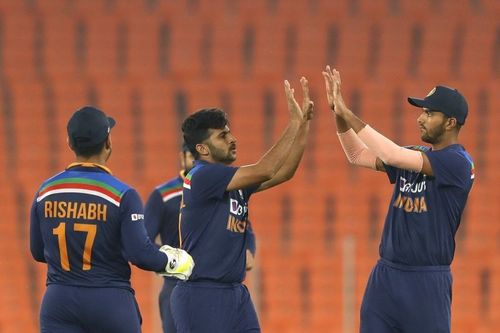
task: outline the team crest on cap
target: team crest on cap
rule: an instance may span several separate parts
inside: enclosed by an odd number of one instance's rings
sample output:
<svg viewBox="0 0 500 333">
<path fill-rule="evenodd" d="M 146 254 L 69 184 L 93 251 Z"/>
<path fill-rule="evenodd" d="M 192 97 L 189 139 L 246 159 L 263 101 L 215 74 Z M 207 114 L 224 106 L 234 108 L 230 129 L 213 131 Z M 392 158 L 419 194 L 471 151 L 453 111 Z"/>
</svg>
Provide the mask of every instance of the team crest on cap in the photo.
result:
<svg viewBox="0 0 500 333">
<path fill-rule="evenodd" d="M 426 97 L 428 97 L 434 94 L 436 90 L 436 87 L 434 87 L 427 95 Z"/>
</svg>

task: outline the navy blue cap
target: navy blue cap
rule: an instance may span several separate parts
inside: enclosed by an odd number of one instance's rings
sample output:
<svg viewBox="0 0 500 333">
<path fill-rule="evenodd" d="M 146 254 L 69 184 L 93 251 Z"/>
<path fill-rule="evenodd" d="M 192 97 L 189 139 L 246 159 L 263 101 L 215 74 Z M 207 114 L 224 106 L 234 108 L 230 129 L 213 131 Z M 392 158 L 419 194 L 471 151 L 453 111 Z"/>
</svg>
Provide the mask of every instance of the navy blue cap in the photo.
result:
<svg viewBox="0 0 500 333">
<path fill-rule="evenodd" d="M 114 119 L 105 115 L 103 111 L 91 106 L 86 106 L 74 112 L 67 125 L 67 130 L 70 143 L 73 147 L 83 148 L 86 147 L 93 147 L 103 142 L 108 136 L 111 129 L 116 123 Z"/>
<path fill-rule="evenodd" d="M 423 99 L 411 97 L 408 97 L 408 102 L 415 106 L 428 109 L 434 111 L 442 112 L 445 116 L 456 118 L 458 123 L 462 125 L 464 124 L 468 113 L 468 105 L 463 95 L 456 89 L 438 85 L 430 91 L 428 95 Z"/>
</svg>

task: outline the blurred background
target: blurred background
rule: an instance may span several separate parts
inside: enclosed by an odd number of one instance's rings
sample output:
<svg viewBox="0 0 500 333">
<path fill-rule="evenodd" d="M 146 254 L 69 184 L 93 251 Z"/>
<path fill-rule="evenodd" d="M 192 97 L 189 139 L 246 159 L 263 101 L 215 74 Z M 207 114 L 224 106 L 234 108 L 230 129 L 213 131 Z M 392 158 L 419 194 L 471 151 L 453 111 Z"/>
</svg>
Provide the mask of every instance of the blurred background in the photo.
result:
<svg viewBox="0 0 500 333">
<path fill-rule="evenodd" d="M 109 165 L 116 176 L 137 188 L 144 201 L 155 186 L 177 174 L 181 123 L 185 116 L 204 106 L 218 106 L 227 111 L 239 146 L 238 165 L 255 162 L 280 134 L 288 120 L 282 80 L 290 80 L 300 101 L 300 75 L 309 79 L 316 111 L 306 152 L 295 178 L 283 186 L 254 196 L 250 204 L 250 215 L 257 237 L 256 266 L 247 279 L 264 332 L 358 332 L 359 309 L 368 275 L 378 256 L 379 240 L 392 189 L 385 175 L 349 166 L 335 134 L 335 125 L 327 106 L 321 70 L 329 63 L 342 73 L 344 95 L 348 105 L 367 122 L 400 145 L 421 143 L 416 121 L 419 112 L 405 101 L 407 96 L 424 97 L 437 83 L 456 87 L 468 98 L 470 114 L 459 138 L 475 160 L 476 178 L 456 241 L 452 319 L 454 333 L 498 332 L 500 325 L 500 179 L 500 112 L 500 1 L 496 0 L 163 0 L 0 0 L 0 189 L 0 271 L 0 332 L 37 332 L 39 304 L 45 288 L 46 265 L 34 263 L 29 251 L 29 208 L 39 184 L 74 160 L 66 142 L 66 123 L 71 113 L 83 105 L 94 104 L 118 120 L 112 136 L 114 152 Z M 133 268 L 133 284 L 142 311 L 144 332 L 160 332 L 157 297 L 161 280 L 153 274 Z"/>
</svg>

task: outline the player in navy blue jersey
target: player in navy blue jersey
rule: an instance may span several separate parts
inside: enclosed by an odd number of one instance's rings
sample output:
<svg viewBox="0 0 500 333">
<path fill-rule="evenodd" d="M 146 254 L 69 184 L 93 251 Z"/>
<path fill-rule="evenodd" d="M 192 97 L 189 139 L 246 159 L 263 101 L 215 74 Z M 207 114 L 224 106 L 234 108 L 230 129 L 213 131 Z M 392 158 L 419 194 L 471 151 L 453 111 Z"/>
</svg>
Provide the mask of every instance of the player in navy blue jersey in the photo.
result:
<svg viewBox="0 0 500 333">
<path fill-rule="evenodd" d="M 380 257 L 370 276 L 362 303 L 360 332 L 365 333 L 443 333 L 450 332 L 451 318 L 452 278 L 449 267 L 454 257 L 455 237 L 474 178 L 474 165 L 470 156 L 458 142 L 458 134 L 467 117 L 468 107 L 465 98 L 455 89 L 443 86 L 434 87 L 425 98 L 408 98 L 409 103 L 420 108 L 423 112 L 416 118 L 422 140 L 431 147 L 417 146 L 401 147 L 374 130 L 351 112 L 344 103 L 340 90 L 340 73 L 327 66 L 324 72 L 328 102 L 335 115 L 339 139 L 349 161 L 353 164 L 385 172 L 394 188 L 386 219 L 379 249 Z"/>
<path fill-rule="evenodd" d="M 172 312 L 177 332 L 216 332 L 221 333 L 260 332 L 260 328 L 254 307 L 247 289 L 242 283 L 245 277 L 246 255 L 249 240 L 248 225 L 248 202 L 252 193 L 270 188 L 284 182 L 293 176 L 302 157 L 309 129 L 309 121 L 312 116 L 313 104 L 309 98 L 308 84 L 306 78 L 301 78 L 303 93 L 302 109 L 294 99 L 294 91 L 285 80 L 285 90 L 288 103 L 289 117 L 288 125 L 274 146 L 255 164 L 238 167 L 229 166 L 236 160 L 236 139 L 230 131 L 225 113 L 217 108 L 203 109 L 189 116 L 182 124 L 184 139 L 195 159 L 195 164 L 184 180 L 180 227 L 182 247 L 192 255 L 196 263 L 193 273 L 188 281 L 179 281 L 173 290 L 171 300 Z"/>
<path fill-rule="evenodd" d="M 183 279 L 188 279 L 194 264 L 191 257 L 185 251 L 165 245 L 159 248 L 150 241 L 146 234 L 142 202 L 134 189 L 117 179 L 105 165 L 112 152 L 110 131 L 116 122 L 95 107 L 83 107 L 72 115 L 67 126 L 69 145 L 76 155 L 76 162 L 71 164 L 62 172 L 46 180 L 37 191 L 31 210 L 30 221 L 30 248 L 34 260 L 48 264 L 47 288 L 42 301 L 40 313 L 41 332 L 60 333 L 129 333 L 140 333 L 141 317 L 130 281 L 130 271 L 129 261 L 140 268 Z"/>
<path fill-rule="evenodd" d="M 161 244 L 167 244 L 175 248 L 179 247 L 179 213 L 184 179 L 191 169 L 194 161 L 194 159 L 186 144 L 183 144 L 180 154 L 180 161 L 182 169 L 177 177 L 171 179 L 156 187 L 150 195 L 145 207 L 145 225 L 149 238 L 154 241 L 159 234 Z M 170 295 L 178 279 L 171 277 L 164 277 L 164 282 L 159 297 L 159 305 L 163 331 L 166 333 L 175 333 L 176 331 L 170 308 Z M 255 237 L 250 227 L 249 230 L 249 242 L 247 252 L 247 270 L 252 268 L 255 251 Z"/>
</svg>

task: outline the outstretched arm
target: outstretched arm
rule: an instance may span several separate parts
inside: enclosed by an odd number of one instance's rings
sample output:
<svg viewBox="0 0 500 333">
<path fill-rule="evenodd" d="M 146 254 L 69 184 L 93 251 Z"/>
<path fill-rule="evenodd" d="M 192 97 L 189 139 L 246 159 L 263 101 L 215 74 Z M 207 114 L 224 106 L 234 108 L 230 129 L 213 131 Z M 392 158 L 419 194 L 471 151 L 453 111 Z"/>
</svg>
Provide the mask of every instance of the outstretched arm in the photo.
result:
<svg viewBox="0 0 500 333">
<path fill-rule="evenodd" d="M 343 119 L 347 125 L 351 127 L 356 133 L 359 138 L 377 158 L 376 164 L 378 171 L 385 164 L 401 168 L 424 173 L 428 175 L 432 175 L 432 169 L 429 161 L 427 157 L 424 153 L 412 150 L 399 146 L 366 124 L 351 111 L 346 106 L 342 98 L 340 90 L 341 81 L 339 72 L 334 69 L 332 71 L 328 65 L 323 74 L 330 83 L 333 88 L 334 100 L 334 105 L 333 109 L 336 115 Z"/>
<path fill-rule="evenodd" d="M 302 158 L 307 141 L 310 125 L 310 121 L 313 117 L 313 109 L 314 105 L 309 96 L 309 92 L 308 81 L 302 76 L 301 83 L 303 94 L 302 111 L 304 119 L 299 129 L 299 131 L 293 143 L 290 153 L 282 166 L 274 176 L 269 180 L 261 184 L 256 191 L 262 191 L 280 184 L 291 179 L 294 175 Z"/>
<path fill-rule="evenodd" d="M 290 120 L 285 130 L 274 146 L 268 150 L 260 160 L 255 164 L 239 167 L 226 189 L 228 191 L 245 188 L 254 185 L 263 183 L 272 179 L 276 175 L 283 165 L 287 158 L 291 153 L 292 147 L 304 122 L 306 122 L 304 115 L 294 96 L 294 89 L 291 88 L 289 82 L 285 80 L 285 89 L 288 105 L 288 109 L 290 113 Z"/>
<path fill-rule="evenodd" d="M 385 170 L 384 165 L 380 159 L 363 143 L 352 128 L 347 121 L 335 112 L 334 113 L 338 137 L 345 154 L 348 160 L 351 164 L 381 171 Z M 325 84 L 327 99 L 331 110 L 335 111 L 335 104 L 339 108 L 344 107 L 345 104 L 339 90 L 335 90 L 336 86 L 333 74 L 330 70 L 329 66 L 327 66 L 326 70 L 322 72 L 325 80 Z"/>
</svg>

